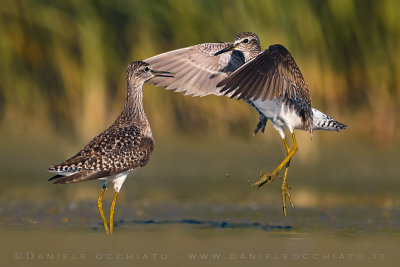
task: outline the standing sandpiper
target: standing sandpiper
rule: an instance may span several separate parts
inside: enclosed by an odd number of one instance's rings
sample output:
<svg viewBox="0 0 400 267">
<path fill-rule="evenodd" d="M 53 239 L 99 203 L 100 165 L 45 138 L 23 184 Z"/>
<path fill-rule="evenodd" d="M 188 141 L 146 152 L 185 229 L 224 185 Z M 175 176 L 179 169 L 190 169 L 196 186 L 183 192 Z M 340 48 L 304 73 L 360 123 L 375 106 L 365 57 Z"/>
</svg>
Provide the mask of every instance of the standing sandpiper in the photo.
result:
<svg viewBox="0 0 400 267">
<path fill-rule="evenodd" d="M 195 96 L 204 96 L 210 94 L 225 95 L 243 100 L 251 105 L 260 114 L 260 120 L 254 132 L 255 135 L 260 130 L 264 132 L 267 120 L 270 119 L 274 127 L 280 134 L 284 142 L 287 152 L 287 156 L 272 173 L 260 173 L 260 180 L 251 186 L 261 187 L 270 183 L 279 175 L 282 168 L 286 166 L 283 182 L 281 188 L 284 215 L 286 216 L 286 198 L 293 205 L 287 182 L 287 176 L 291 158 L 296 152 L 298 148 L 294 133 L 294 129 L 308 130 L 312 135 L 312 130 L 319 130 L 338 131 L 347 127 L 311 106 L 311 99 L 307 85 L 297 65 L 288 50 L 281 45 L 272 45 L 266 50 L 262 52 L 258 36 L 250 32 L 245 32 L 236 36 L 234 43 L 205 43 L 164 53 L 145 60 L 150 66 L 174 72 L 176 79 L 172 80 L 161 78 L 155 78 L 150 82 L 157 86 L 161 86 Z M 293 148 L 289 147 L 284 131 L 287 127 L 291 133 L 293 141 Z"/>
<path fill-rule="evenodd" d="M 106 130 L 94 138 L 80 151 L 73 157 L 59 164 L 51 167 L 47 170 L 56 174 L 56 175 L 48 180 L 55 180 L 53 184 L 65 184 L 97 179 L 101 180 L 102 186 L 101 192 L 97 202 L 97 205 L 107 234 L 112 234 L 113 230 L 113 221 L 115 205 L 119 192 L 129 172 L 146 165 L 150 158 L 154 145 L 151 129 L 143 108 L 143 96 L 142 87 L 144 83 L 155 76 L 172 77 L 169 72 L 157 71 L 150 68 L 147 63 L 140 61 L 128 64 L 126 76 L 127 82 L 127 94 L 124 107 L 121 113 L 112 125 Z M 110 210 L 110 216 L 109 227 L 103 211 L 102 204 L 102 199 L 107 187 L 107 182 L 113 182 L 114 195 Z"/>
</svg>

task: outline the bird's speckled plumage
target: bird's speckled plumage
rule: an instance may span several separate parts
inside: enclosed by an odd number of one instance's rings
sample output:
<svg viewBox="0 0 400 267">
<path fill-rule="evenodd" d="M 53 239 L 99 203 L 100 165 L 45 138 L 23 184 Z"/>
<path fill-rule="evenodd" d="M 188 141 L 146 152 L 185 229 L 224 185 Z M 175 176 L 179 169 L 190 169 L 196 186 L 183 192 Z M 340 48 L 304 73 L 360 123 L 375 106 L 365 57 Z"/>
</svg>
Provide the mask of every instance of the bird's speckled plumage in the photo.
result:
<svg viewBox="0 0 400 267">
<path fill-rule="evenodd" d="M 106 130 L 94 138 L 81 150 L 73 157 L 59 164 L 50 167 L 48 171 L 59 174 L 52 178 L 56 179 L 55 183 L 69 183 L 111 176 L 136 169 L 145 165 L 148 161 L 153 150 L 154 146 L 151 129 L 143 108 L 143 101 L 142 86 L 145 81 L 154 76 L 141 70 L 148 63 L 140 62 L 133 62 L 127 68 L 127 95 L 124 107 L 121 113 L 112 125 Z"/>
<path fill-rule="evenodd" d="M 121 127 L 111 127 L 93 139 L 80 151 L 73 157 L 57 165 L 53 166 L 48 170 L 52 172 L 72 173 L 81 171 L 102 172 L 103 177 L 117 174 L 122 172 L 131 171 L 146 164 L 149 159 L 154 147 L 153 139 L 151 137 L 142 135 L 141 130 L 137 125 Z M 75 182 L 72 177 L 59 178 L 55 183 L 62 183 Z"/>
</svg>

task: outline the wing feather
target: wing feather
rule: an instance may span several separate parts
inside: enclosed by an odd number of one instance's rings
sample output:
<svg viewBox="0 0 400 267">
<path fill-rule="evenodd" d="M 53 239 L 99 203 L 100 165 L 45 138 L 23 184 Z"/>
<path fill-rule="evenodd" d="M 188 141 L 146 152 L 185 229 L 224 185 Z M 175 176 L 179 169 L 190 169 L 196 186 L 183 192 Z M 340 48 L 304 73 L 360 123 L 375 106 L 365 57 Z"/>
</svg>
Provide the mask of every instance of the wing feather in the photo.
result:
<svg viewBox="0 0 400 267">
<path fill-rule="evenodd" d="M 50 179 L 54 178 L 55 179 L 54 184 L 66 184 L 80 182 L 84 181 L 97 179 L 109 176 L 111 172 L 105 171 L 97 171 L 87 170 L 83 170 L 69 176 L 53 177 Z"/>
<path fill-rule="evenodd" d="M 148 83 L 163 87 L 178 92 L 185 92 L 185 95 L 202 96 L 212 94 L 217 95 L 221 95 L 216 86 L 219 82 L 239 67 L 244 64 L 244 57 L 237 51 L 229 52 L 214 56 L 215 53 L 225 48 L 229 47 L 232 43 L 204 43 L 163 53 L 144 60 L 153 69 L 164 71 L 168 71 L 174 73 L 174 78 L 155 77 L 149 80 Z"/>
<path fill-rule="evenodd" d="M 273 45 L 253 59 L 240 67 L 227 77 L 222 80 L 217 86 L 224 95 L 231 94 L 230 96 L 245 100 L 254 101 L 260 98 L 262 101 L 276 99 L 280 99 L 295 107 L 298 113 L 302 116 L 303 122 L 311 129 L 312 118 L 311 99 L 307 85 L 298 67 L 293 58 L 287 49 L 281 45 Z"/>
</svg>

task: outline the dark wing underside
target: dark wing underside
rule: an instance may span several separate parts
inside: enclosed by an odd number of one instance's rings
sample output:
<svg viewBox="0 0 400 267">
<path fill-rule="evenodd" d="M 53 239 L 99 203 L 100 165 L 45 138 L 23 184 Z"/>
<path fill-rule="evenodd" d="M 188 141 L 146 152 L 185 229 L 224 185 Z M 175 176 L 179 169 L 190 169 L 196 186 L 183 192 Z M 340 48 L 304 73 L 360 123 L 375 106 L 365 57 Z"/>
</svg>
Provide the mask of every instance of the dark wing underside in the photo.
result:
<svg viewBox="0 0 400 267">
<path fill-rule="evenodd" d="M 293 58 L 287 49 L 281 45 L 273 45 L 261 53 L 255 58 L 245 64 L 219 83 L 217 85 L 220 89 L 220 93 L 241 99 L 254 101 L 260 98 L 262 101 L 276 99 L 281 99 L 288 104 L 294 107 L 303 120 L 304 125 L 311 130 L 312 117 L 311 100 L 307 85 L 298 67 Z"/>
<path fill-rule="evenodd" d="M 102 178 L 123 172 L 130 171 L 147 164 L 154 147 L 153 138 L 141 136 L 139 128 L 131 125 L 130 127 L 110 128 L 96 137 L 77 154 L 73 157 L 60 164 L 52 166 L 48 171 L 55 172 L 77 172 L 74 174 L 63 177 L 57 174 L 49 180 L 56 179 L 55 183 L 70 183 Z"/>
<path fill-rule="evenodd" d="M 204 43 L 160 54 L 143 61 L 149 64 L 151 68 L 163 71 L 168 71 L 174 73 L 174 78 L 156 77 L 149 80 L 148 83 L 178 92 L 183 92 L 187 95 L 199 96 L 203 96 L 211 94 L 218 95 L 222 95 L 216 87 L 219 82 L 239 67 L 244 64 L 244 58 L 241 52 L 236 51 L 224 53 L 214 57 L 215 53 L 225 48 L 229 47 L 232 43 Z"/>
</svg>

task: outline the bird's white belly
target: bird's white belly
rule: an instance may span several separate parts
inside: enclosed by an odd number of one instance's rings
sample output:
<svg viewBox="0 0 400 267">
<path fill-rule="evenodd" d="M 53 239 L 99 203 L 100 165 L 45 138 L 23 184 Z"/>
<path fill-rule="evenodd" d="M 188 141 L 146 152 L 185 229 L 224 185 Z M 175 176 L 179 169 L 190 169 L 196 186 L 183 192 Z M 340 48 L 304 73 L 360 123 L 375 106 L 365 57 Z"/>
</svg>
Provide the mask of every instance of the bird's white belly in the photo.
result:
<svg viewBox="0 0 400 267">
<path fill-rule="evenodd" d="M 275 129 L 277 129 L 283 139 L 284 137 L 284 129 L 288 128 L 291 133 L 292 133 L 294 129 L 303 129 L 301 118 L 296 112 L 293 108 L 289 108 L 289 106 L 285 105 L 282 101 L 277 99 L 261 101 L 261 97 L 252 103 L 272 122 Z"/>
<path fill-rule="evenodd" d="M 115 175 L 102 178 L 99 179 L 100 181 L 103 185 L 107 185 L 107 182 L 112 182 L 113 184 L 114 190 L 115 192 L 119 192 L 123 184 L 129 173 L 129 171 L 121 173 Z"/>
</svg>

